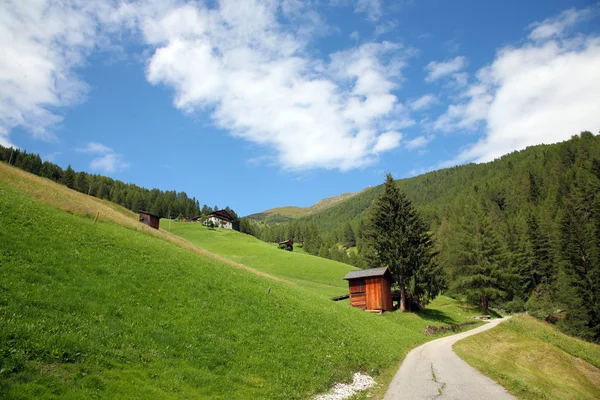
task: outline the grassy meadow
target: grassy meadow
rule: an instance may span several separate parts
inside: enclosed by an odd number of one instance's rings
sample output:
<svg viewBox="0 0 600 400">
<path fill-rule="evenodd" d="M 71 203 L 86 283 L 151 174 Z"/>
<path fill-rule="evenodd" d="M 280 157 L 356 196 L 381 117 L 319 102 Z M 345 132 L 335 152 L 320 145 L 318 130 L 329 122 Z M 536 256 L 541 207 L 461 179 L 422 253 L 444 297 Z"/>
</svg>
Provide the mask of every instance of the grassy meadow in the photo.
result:
<svg viewBox="0 0 600 400">
<path fill-rule="evenodd" d="M 296 247 L 292 252 L 278 249 L 275 245 L 263 242 L 250 235 L 243 234 L 233 230 L 221 229 L 211 229 L 198 223 L 170 222 L 162 218 L 160 228 L 179 236 L 196 245 L 229 260 L 286 280 L 294 283 L 300 286 L 309 288 L 330 297 L 347 293 L 348 283 L 342 279 L 349 271 L 357 269 L 350 265 L 310 255 Z"/>
<path fill-rule="evenodd" d="M 520 399 L 600 399 L 600 346 L 565 335 L 551 325 L 526 315 L 519 315 L 491 330 L 462 340 L 453 345 L 455 352 L 461 357 L 483 373 L 496 381 Z"/>
<path fill-rule="evenodd" d="M 326 296 L 345 292 L 345 282 L 340 278 L 352 267 L 326 260 L 326 265 L 305 254 L 289 253 L 267 244 L 257 253 L 258 241 L 230 231 L 220 230 L 200 233 L 214 238 L 203 242 L 201 248 L 170 233 L 152 230 L 138 223 L 136 215 L 110 203 L 87 196 L 0 163 L 0 399 L 47 398 L 100 398 L 123 399 L 147 398 L 284 399 L 306 398 L 329 389 L 336 382 L 351 380 L 352 373 L 364 370 L 384 384 L 408 350 L 432 338 L 422 335 L 426 325 L 462 322 L 470 310 L 448 298 L 439 298 L 422 314 L 387 313 L 382 317 L 351 308 L 347 303 L 330 301 Z M 98 210 L 101 216 L 93 223 Z"/>
</svg>

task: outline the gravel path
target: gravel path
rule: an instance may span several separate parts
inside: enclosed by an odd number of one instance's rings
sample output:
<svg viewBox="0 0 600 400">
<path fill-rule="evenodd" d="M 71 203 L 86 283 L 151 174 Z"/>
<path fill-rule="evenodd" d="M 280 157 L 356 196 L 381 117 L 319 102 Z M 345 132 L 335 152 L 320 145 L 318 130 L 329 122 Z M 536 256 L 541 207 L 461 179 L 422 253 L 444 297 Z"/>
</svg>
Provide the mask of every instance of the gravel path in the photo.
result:
<svg viewBox="0 0 600 400">
<path fill-rule="evenodd" d="M 465 332 L 431 341 L 409 352 L 389 387 L 383 400 L 404 399 L 412 400 L 425 399 L 496 400 L 516 399 L 501 386 L 476 370 L 461 359 L 452 351 L 452 345 L 459 340 L 492 328 L 508 318 L 494 320 L 481 327 Z"/>
</svg>

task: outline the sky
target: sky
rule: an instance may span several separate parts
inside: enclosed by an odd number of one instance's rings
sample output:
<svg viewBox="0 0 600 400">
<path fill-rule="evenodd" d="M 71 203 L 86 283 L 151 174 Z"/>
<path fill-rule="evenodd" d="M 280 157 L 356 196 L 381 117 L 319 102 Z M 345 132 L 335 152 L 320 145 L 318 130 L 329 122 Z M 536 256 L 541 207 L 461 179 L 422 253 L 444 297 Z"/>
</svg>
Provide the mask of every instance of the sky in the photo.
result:
<svg viewBox="0 0 600 400">
<path fill-rule="evenodd" d="M 418 1 L 348 0 L 315 1 L 281 0 L 180 1 L 176 0 L 100 1 L 3 0 L 0 4 L 0 143 L 40 154 L 44 160 L 150 188 L 183 191 L 209 206 L 232 207 L 241 216 L 284 205 L 309 206 L 321 199 L 383 183 L 386 171 L 402 179 L 435 170 L 471 162 L 486 162 L 531 145 L 560 142 L 582 131 L 600 132 L 600 2 L 588 0 L 557 0 L 488 2 L 429 0 Z"/>
</svg>

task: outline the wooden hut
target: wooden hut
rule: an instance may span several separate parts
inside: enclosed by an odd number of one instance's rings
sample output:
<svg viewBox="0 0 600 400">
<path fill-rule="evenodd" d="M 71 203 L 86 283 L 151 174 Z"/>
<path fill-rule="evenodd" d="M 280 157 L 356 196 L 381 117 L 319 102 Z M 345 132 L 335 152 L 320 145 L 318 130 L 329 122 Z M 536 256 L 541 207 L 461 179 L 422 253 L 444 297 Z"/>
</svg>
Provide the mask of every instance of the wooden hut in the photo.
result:
<svg viewBox="0 0 600 400">
<path fill-rule="evenodd" d="M 139 221 L 149 226 L 158 230 L 159 229 L 159 225 L 160 217 L 157 216 L 145 211 L 139 211 Z"/>
<path fill-rule="evenodd" d="M 387 267 L 362 270 L 350 271 L 343 279 L 347 280 L 349 284 L 349 289 L 351 306 L 368 311 L 380 312 L 392 310 L 392 296 L 391 291 L 392 277 Z"/>
<path fill-rule="evenodd" d="M 279 247 L 280 249 L 284 249 L 289 251 L 293 251 L 294 242 L 291 240 L 287 240 L 285 241 L 279 242 Z"/>
</svg>

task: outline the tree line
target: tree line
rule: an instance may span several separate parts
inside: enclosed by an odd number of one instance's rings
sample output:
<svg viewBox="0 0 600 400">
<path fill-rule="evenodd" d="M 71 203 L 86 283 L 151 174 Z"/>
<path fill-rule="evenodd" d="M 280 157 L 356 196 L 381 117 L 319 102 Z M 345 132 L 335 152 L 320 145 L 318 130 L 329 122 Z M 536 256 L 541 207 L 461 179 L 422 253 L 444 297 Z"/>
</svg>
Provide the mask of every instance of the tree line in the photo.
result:
<svg viewBox="0 0 600 400">
<path fill-rule="evenodd" d="M 195 216 L 206 215 L 219 209 L 218 206 L 210 207 L 205 204 L 201 206 L 198 200 L 194 197 L 189 197 L 185 192 L 169 191 L 164 191 L 157 189 L 146 189 L 130 183 L 126 183 L 98 174 L 92 174 L 82 171 L 77 172 L 70 165 L 65 169 L 49 161 L 43 161 L 39 155 L 18 149 L 5 147 L 0 145 L 0 160 L 39 176 L 50 179 L 67 187 L 85 194 L 116 203 L 135 212 L 142 210 L 147 211 L 162 218 L 190 218 Z M 237 214 L 229 207 L 224 208 L 235 218 L 234 227 L 239 228 L 239 220 Z"/>
<path fill-rule="evenodd" d="M 562 143 L 535 146 L 509 154 L 487 164 L 472 164 L 436 171 L 413 178 L 397 181 L 398 188 L 411 201 L 431 236 L 436 255 L 435 260 L 442 270 L 447 294 L 466 298 L 484 309 L 492 306 L 513 312 L 524 311 L 556 323 L 563 331 L 589 340 L 600 341 L 600 137 L 588 132 L 583 132 Z M 329 209 L 289 222 L 269 224 L 259 221 L 241 221 L 248 232 L 264 240 L 299 238 L 305 241 L 309 253 L 367 268 L 375 266 L 368 253 L 374 249 L 368 233 L 372 222 L 372 210 L 385 191 L 385 184 L 365 191 Z"/>
</svg>

